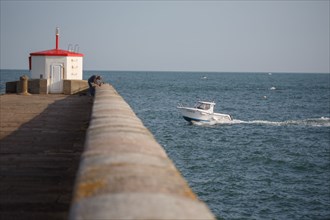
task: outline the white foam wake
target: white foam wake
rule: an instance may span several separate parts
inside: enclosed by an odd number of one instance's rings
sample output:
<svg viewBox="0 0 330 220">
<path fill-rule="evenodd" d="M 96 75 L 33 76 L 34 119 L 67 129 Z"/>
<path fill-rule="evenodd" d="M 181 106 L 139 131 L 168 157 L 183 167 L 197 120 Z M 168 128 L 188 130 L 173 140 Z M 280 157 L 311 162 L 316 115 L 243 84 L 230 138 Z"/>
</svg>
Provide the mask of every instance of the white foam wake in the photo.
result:
<svg viewBox="0 0 330 220">
<path fill-rule="evenodd" d="M 218 121 L 214 120 L 210 122 L 195 122 L 192 124 L 199 125 L 212 125 L 221 124 L 225 125 L 246 124 L 264 125 L 277 126 L 301 126 L 322 127 L 330 127 L 330 118 L 326 117 L 323 117 L 319 118 L 313 118 L 298 120 L 275 121 L 260 120 L 244 121 L 235 119 L 231 121 L 227 121 L 223 122 L 224 121 Z"/>
</svg>

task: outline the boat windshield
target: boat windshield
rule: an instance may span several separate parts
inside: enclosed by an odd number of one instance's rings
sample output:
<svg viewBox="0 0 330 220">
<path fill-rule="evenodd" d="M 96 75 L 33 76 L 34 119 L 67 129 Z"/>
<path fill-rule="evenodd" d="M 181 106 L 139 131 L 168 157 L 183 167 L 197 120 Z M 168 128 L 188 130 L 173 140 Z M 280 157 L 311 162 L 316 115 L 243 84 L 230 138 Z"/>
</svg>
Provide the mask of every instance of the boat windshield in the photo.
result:
<svg viewBox="0 0 330 220">
<path fill-rule="evenodd" d="M 197 103 L 196 107 L 197 109 L 208 110 L 210 109 L 210 104 L 202 103 Z"/>
</svg>

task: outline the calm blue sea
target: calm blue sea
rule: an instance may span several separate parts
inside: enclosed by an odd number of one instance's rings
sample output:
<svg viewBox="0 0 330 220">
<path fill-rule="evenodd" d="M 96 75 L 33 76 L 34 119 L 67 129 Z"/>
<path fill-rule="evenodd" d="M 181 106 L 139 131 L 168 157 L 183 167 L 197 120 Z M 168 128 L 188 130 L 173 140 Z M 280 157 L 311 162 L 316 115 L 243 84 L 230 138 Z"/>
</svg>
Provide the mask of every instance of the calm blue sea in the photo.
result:
<svg viewBox="0 0 330 220">
<path fill-rule="evenodd" d="M 85 80 L 92 74 L 101 74 L 105 81 L 111 83 L 130 105 L 164 148 L 200 199 L 206 202 L 215 215 L 220 219 L 330 219 L 330 74 L 240 73 L 162 72 L 140 72 L 84 71 Z M 216 111 L 230 114 L 235 119 L 233 123 L 224 125 L 196 124 L 192 125 L 184 121 L 176 107 L 179 103 L 191 106 L 198 100 L 216 101 Z M 18 80 L 20 75 L 29 74 L 27 70 L 1 70 L 0 92 L 4 93 L 4 82 Z"/>
</svg>

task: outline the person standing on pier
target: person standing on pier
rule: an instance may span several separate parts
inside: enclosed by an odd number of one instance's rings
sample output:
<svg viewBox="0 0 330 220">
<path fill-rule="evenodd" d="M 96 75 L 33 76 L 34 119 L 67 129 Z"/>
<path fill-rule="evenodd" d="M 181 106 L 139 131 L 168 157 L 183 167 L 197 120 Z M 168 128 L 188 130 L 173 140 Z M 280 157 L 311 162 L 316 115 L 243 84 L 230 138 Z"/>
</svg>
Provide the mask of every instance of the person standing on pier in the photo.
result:
<svg viewBox="0 0 330 220">
<path fill-rule="evenodd" d="M 92 75 L 88 80 L 89 89 L 91 96 L 93 96 L 94 98 L 95 94 L 95 87 L 96 85 L 100 86 L 102 85 L 101 81 L 102 77 L 98 75 Z"/>
</svg>

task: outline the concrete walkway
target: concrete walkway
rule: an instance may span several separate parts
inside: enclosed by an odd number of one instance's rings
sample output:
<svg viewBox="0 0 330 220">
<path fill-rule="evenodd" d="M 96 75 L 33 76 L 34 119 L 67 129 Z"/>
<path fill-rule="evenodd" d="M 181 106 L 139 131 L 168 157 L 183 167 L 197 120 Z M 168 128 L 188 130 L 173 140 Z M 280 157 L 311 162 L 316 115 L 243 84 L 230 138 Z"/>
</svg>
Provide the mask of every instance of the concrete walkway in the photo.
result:
<svg viewBox="0 0 330 220">
<path fill-rule="evenodd" d="M 91 97 L 75 95 L 70 96 L 62 95 L 33 95 L 29 96 L 13 95 L 0 95 L 0 219 L 67 219 L 71 201 L 75 178 L 84 144 L 86 130 L 90 119 L 92 103 Z"/>
</svg>

